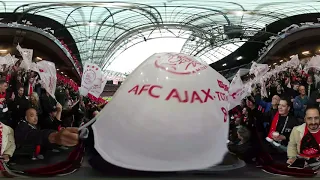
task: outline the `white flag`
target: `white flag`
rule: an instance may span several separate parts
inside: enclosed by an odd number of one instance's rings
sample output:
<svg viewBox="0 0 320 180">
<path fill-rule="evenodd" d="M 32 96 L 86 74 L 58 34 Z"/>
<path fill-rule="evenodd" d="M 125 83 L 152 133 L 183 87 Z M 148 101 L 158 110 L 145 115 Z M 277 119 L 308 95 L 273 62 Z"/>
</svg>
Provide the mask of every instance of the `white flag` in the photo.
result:
<svg viewBox="0 0 320 180">
<path fill-rule="evenodd" d="M 320 70 L 320 56 L 318 55 L 315 56 L 314 55 L 306 65 L 304 69 L 306 71 L 307 71 L 311 68 L 313 68 L 317 70 Z M 302 65 L 300 63 L 299 68 L 302 69 Z"/>
<path fill-rule="evenodd" d="M 300 62 L 298 55 L 293 55 L 291 58 L 291 59 L 288 64 L 289 67 L 295 67 L 299 66 Z"/>
<path fill-rule="evenodd" d="M 249 72 L 251 73 L 249 74 L 254 74 L 256 78 L 257 77 L 260 77 L 264 75 L 268 72 L 269 69 L 268 64 L 259 64 L 255 62 L 253 62 Z"/>
<path fill-rule="evenodd" d="M 38 73 L 40 73 L 36 63 L 34 61 L 32 64 L 31 62 L 30 69 L 30 70 L 34 71 Z"/>
<path fill-rule="evenodd" d="M 260 89 L 261 93 L 260 91 L 262 97 L 268 97 L 268 93 L 267 92 L 265 83 L 264 79 L 260 79 L 261 91 Z"/>
<path fill-rule="evenodd" d="M 7 55 L 3 57 L 4 61 L 3 63 L 1 61 L 1 64 L 6 64 L 8 66 L 10 66 L 15 64 L 14 60 L 11 55 L 12 54 L 7 54 Z"/>
<path fill-rule="evenodd" d="M 96 80 L 93 86 L 90 90 L 89 93 L 94 96 L 94 97 L 99 98 L 104 89 L 105 86 L 107 81 L 107 78 L 106 77 L 101 79 L 96 79 Z"/>
<path fill-rule="evenodd" d="M 97 120 L 93 125 L 95 148 L 105 160 L 117 166 L 135 170 L 152 171 L 180 171 L 204 169 L 215 165 L 221 162 L 227 150 L 228 128 L 228 96 L 229 82 L 223 76 L 207 65 L 201 63 L 191 56 L 174 53 L 159 53 L 150 57 L 131 73 L 124 84 L 118 89 L 113 98 L 98 115 Z"/>
<path fill-rule="evenodd" d="M 37 62 L 38 71 L 42 82 L 42 85 L 51 96 L 55 98 L 56 83 L 57 81 L 56 71 L 55 64 L 51 62 L 43 60 L 39 62 Z"/>
<path fill-rule="evenodd" d="M 248 92 L 244 85 L 240 75 L 240 69 L 235 76 L 230 84 L 229 93 L 229 109 L 231 109 L 235 107 L 240 104 L 242 99 L 246 97 L 248 94 Z"/>
<path fill-rule="evenodd" d="M 92 63 L 85 62 L 84 69 L 82 77 L 81 86 L 79 89 L 80 95 L 85 96 L 87 96 L 90 90 L 94 85 L 95 81 L 102 78 L 102 74 L 101 70 L 99 66 Z"/>
<path fill-rule="evenodd" d="M 16 48 L 17 48 L 17 49 L 21 55 L 23 59 L 23 61 L 21 63 L 20 67 L 24 69 L 29 70 L 30 68 L 31 62 L 32 64 L 33 55 L 33 51 L 32 49 L 20 48 L 22 47 L 18 44 Z"/>
</svg>

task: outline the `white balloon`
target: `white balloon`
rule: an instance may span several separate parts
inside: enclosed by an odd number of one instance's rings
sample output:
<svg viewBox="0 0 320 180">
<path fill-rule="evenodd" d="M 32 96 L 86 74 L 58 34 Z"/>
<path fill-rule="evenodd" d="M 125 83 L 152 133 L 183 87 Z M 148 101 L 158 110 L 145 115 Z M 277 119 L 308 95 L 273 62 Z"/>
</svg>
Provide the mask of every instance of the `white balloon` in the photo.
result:
<svg viewBox="0 0 320 180">
<path fill-rule="evenodd" d="M 145 61 L 136 69 L 130 75 L 115 94 L 113 98 L 100 113 L 98 118 L 93 126 L 95 141 L 95 148 L 106 161 L 120 167 L 136 170 L 149 171 L 182 171 L 208 168 L 221 162 L 227 150 L 226 142 L 228 138 L 228 93 L 229 83 L 224 77 L 209 66 L 196 61 L 194 57 L 175 53 L 160 53 L 152 56 Z"/>
</svg>

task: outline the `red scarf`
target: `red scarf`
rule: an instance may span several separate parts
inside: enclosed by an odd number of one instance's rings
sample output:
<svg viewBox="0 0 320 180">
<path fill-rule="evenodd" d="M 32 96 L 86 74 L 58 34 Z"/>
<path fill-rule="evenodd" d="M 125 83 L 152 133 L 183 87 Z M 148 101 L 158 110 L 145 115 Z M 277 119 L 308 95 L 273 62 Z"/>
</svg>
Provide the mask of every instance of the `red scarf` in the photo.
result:
<svg viewBox="0 0 320 180">
<path fill-rule="evenodd" d="M 2 146 L 2 137 L 3 125 L 4 124 L 0 123 L 0 150 L 1 152 Z M 0 171 L 3 171 L 4 169 L 2 162 L 1 160 L 0 165 Z M 0 151 L 0 155 L 2 156 L 2 154 Z"/>
<path fill-rule="evenodd" d="M 2 157 L 1 149 L 2 151 L 2 137 L 3 125 L 4 124 L 0 123 L 0 154 Z"/>
<path fill-rule="evenodd" d="M 313 148 L 308 148 L 310 149 L 305 149 L 304 152 L 300 152 L 300 154 L 299 155 L 303 157 L 313 158 L 318 157 L 319 157 L 319 155 L 318 150 L 317 150 Z M 302 141 L 304 137 L 308 134 L 309 131 L 306 124 L 304 134 L 302 138 L 301 139 L 301 140 Z M 320 144 L 319 138 L 314 137 L 314 135 L 310 132 L 312 136 L 316 141 L 318 144 L 319 146 Z M 300 143 L 301 145 L 302 143 L 300 141 Z M 318 131 L 317 133 L 319 133 Z"/>
<path fill-rule="evenodd" d="M 32 84 L 29 83 L 29 92 L 28 94 L 30 97 L 33 92 L 33 89 Z"/>
<path fill-rule="evenodd" d="M 2 98 L 6 98 L 6 92 L 1 93 L 0 91 L 0 100 Z M 0 102 L 0 104 L 4 104 L 6 102 Z"/>
<path fill-rule="evenodd" d="M 9 73 L 6 77 L 6 81 L 9 82 L 11 78 L 11 75 Z"/>
<path fill-rule="evenodd" d="M 279 119 L 279 113 L 278 110 L 274 117 L 272 121 L 270 129 L 268 134 L 267 139 L 269 139 L 273 140 L 273 135 L 272 135 L 274 131 L 275 133 Z"/>
</svg>

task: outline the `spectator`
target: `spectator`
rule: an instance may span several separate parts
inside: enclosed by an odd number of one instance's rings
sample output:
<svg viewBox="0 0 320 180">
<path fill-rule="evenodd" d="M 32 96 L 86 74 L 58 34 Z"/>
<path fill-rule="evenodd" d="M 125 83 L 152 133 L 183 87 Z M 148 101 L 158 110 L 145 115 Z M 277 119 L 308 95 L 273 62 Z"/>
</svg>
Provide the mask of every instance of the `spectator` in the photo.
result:
<svg viewBox="0 0 320 180">
<path fill-rule="evenodd" d="M 291 106 L 290 101 L 284 98 L 281 98 L 278 109 L 278 113 L 276 114 L 272 120 L 270 130 L 268 134 L 267 140 L 272 143 L 276 146 L 278 146 L 278 144 L 282 145 L 286 147 L 288 143 L 290 134 L 292 130 L 295 126 L 299 125 L 299 123 L 295 117 L 289 115 L 289 111 Z M 277 134 L 273 133 L 277 131 Z"/>
<path fill-rule="evenodd" d="M 1 131 L 0 132 L 0 136 L 2 137 L 1 142 L 1 151 L 2 157 L 6 163 L 7 162 L 9 161 L 9 160 L 13 155 L 16 148 L 14 136 L 14 132 L 12 128 L 2 123 L 0 123 L 0 127 Z"/>
<path fill-rule="evenodd" d="M 36 110 L 38 115 L 40 115 L 41 117 L 42 113 L 42 109 L 40 103 L 39 97 L 37 93 L 35 92 L 33 92 L 30 97 L 29 106 L 30 107 Z"/>
<path fill-rule="evenodd" d="M 304 116 L 307 106 L 309 99 L 307 95 L 306 96 L 305 87 L 300 85 L 299 90 L 300 95 L 295 98 L 293 103 L 294 113 L 295 117 L 296 117 L 301 121 L 303 121 Z"/>
<path fill-rule="evenodd" d="M 61 122 L 61 118 L 62 108 L 61 104 L 57 103 L 56 107 L 53 107 L 49 113 L 49 116 L 47 116 L 42 119 L 40 119 L 40 126 L 42 129 L 46 129 L 59 130 L 59 127 L 60 129 L 62 123 Z"/>
<path fill-rule="evenodd" d="M 28 152 L 32 156 L 40 152 L 36 152 L 36 147 L 40 146 L 42 148 L 46 148 L 50 147 L 55 144 L 57 145 L 70 146 L 75 146 L 78 142 L 78 128 L 69 128 L 63 129 L 59 132 L 55 130 L 49 129 L 41 129 L 37 126 L 38 124 L 38 120 L 37 111 L 32 108 L 27 110 L 25 119 L 20 122 L 15 130 L 15 138 L 18 149 L 23 152 Z"/>
<path fill-rule="evenodd" d="M 250 140 L 251 138 L 250 132 L 246 127 L 242 126 L 239 126 L 237 130 L 237 134 L 239 141 L 240 142 L 230 142 L 228 145 L 228 147 L 229 151 L 235 154 L 241 159 L 247 162 L 252 162 L 252 160 L 255 156 Z"/>
<path fill-rule="evenodd" d="M 19 121 L 24 118 L 26 110 L 28 109 L 28 100 L 26 96 L 24 96 L 24 88 L 22 87 L 20 87 L 18 91 L 18 93 L 13 102 L 12 109 L 13 114 L 12 115 L 13 124 L 13 128 L 15 128 Z"/>
<path fill-rule="evenodd" d="M 299 155 L 306 158 L 316 157 L 316 158 L 320 157 L 320 150 L 319 146 L 320 142 L 320 117 L 318 108 L 314 107 L 310 107 L 306 110 L 306 114 L 304 119 L 305 123 L 299 126 L 294 127 L 290 135 L 290 141 L 288 145 L 287 156 L 288 154 L 288 159 L 287 163 L 290 164 L 294 162 L 294 161 L 297 157 Z M 312 151 L 310 150 L 313 149 Z"/>
</svg>

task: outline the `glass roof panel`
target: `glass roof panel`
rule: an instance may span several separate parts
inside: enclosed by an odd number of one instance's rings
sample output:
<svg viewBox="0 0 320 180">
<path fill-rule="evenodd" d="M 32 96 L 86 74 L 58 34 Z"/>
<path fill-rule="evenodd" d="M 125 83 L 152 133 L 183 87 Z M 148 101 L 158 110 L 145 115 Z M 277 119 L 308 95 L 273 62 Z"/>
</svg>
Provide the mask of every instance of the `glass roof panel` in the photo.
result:
<svg viewBox="0 0 320 180">
<path fill-rule="evenodd" d="M 107 70 L 111 69 L 117 71 L 112 64 L 117 62 L 117 58 L 125 51 L 142 42 L 159 38 L 178 38 L 183 39 L 183 44 L 180 48 L 181 52 L 197 56 L 209 63 L 215 62 L 226 56 L 235 50 L 256 33 L 264 28 L 268 24 L 289 16 L 308 13 L 318 13 L 320 8 L 320 2 L 312 1 L 291 0 L 289 3 L 287 0 L 249 0 L 225 1 L 203 0 L 199 1 L 189 0 L 129 0 L 122 2 L 105 2 L 105 0 L 97 0 L 93 3 L 85 0 L 69 1 L 60 2 L 55 0 L 46 0 L 46 2 L 41 2 L 42 0 L 25 1 L 19 0 L 8 0 L 0 2 L 0 10 L 3 12 L 24 12 L 44 16 L 55 20 L 64 25 L 73 37 L 79 50 L 82 62 L 89 61 L 100 64 L 103 69 Z M 240 27 L 244 37 L 231 37 L 227 36 L 226 28 L 235 28 L 236 26 Z M 132 69 L 135 67 L 131 67 L 127 69 Z"/>
</svg>

